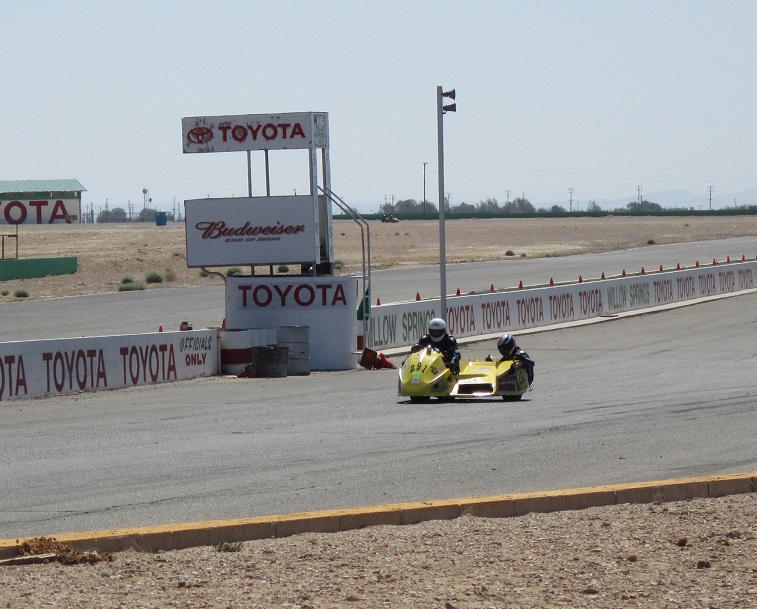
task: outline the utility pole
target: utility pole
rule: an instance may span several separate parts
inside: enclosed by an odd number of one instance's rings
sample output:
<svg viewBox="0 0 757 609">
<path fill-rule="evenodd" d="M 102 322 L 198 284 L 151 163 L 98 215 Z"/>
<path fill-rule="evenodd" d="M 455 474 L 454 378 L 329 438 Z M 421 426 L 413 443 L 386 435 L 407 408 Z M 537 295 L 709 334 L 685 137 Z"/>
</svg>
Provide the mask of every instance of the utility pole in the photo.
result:
<svg viewBox="0 0 757 609">
<path fill-rule="evenodd" d="M 443 120 L 443 115 L 449 112 L 456 112 L 456 103 L 444 104 L 444 98 L 455 100 L 456 94 L 454 89 L 444 92 L 442 86 L 437 86 L 436 98 L 437 102 L 438 167 L 439 211 L 440 253 L 440 316 L 446 323 L 447 317 L 446 294 L 446 253 L 445 230 L 444 167 Z"/>
<path fill-rule="evenodd" d="M 511 192 L 511 190 L 506 190 L 506 202 L 508 206 L 509 204 L 509 199 Z"/>
<path fill-rule="evenodd" d="M 568 188 L 570 195 L 570 204 L 569 211 L 573 212 L 572 211 L 573 198 L 574 188 L 570 187 Z"/>
<path fill-rule="evenodd" d="M 636 186 L 637 190 L 637 211 L 641 211 L 642 199 L 642 188 L 641 184 Z"/>
<path fill-rule="evenodd" d="M 422 211 L 424 215 L 426 211 L 426 168 L 427 162 L 423 162 L 423 192 Z"/>
<path fill-rule="evenodd" d="M 712 198 L 713 186 L 710 186 L 708 187 L 709 191 L 709 208 L 711 212 L 712 210 Z"/>
</svg>

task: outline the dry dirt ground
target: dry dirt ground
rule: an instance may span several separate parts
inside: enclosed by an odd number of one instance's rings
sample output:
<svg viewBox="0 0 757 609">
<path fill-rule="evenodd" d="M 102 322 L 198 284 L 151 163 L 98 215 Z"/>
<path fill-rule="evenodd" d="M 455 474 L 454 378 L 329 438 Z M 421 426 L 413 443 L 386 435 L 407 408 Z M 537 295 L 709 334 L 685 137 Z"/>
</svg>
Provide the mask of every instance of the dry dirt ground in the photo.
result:
<svg viewBox="0 0 757 609">
<path fill-rule="evenodd" d="M 236 553 L 205 547 L 153 554 L 130 552 L 117 553 L 111 562 L 65 566 L 58 564 L 0 567 L 0 606 L 10 609 L 77 608 L 293 609 L 337 609 L 432 608 L 436 609 L 583 608 L 609 609 L 628 608 L 746 609 L 757 607 L 757 500 L 753 494 L 661 504 L 625 505 L 503 519 L 488 519 L 465 516 L 452 521 L 434 521 L 400 527 L 381 526 L 334 534 L 302 534 L 286 538 L 244 542 Z"/>
<path fill-rule="evenodd" d="M 323 609 L 410 607 L 449 609 L 566 607 L 608 609 L 682 607 L 700 609 L 757 608 L 757 495 L 753 494 L 661 504 L 625 505 L 506 519 L 463 518 L 401 527 L 377 527 L 336 534 L 310 534 L 244 543 L 233 553 L 206 547 L 153 554 L 126 552 L 114 555 L 113 560 L 67 567 L 57 563 L 0 567 L 0 608 L 17 609 L 97 607 L 101 608 Z M 69 276 L 0 282 L 0 302 L 18 300 L 13 292 L 24 288 L 32 299 L 115 291 L 126 275 L 143 282 L 145 274 L 156 271 L 171 279 L 146 289 L 199 285 L 221 281 L 185 267 L 184 225 L 21 227 L 19 257 L 78 256 L 79 272 Z M 498 260 L 508 248 L 517 256 L 550 256 L 621 249 L 656 244 L 757 235 L 757 215 L 734 218 L 593 218 L 447 221 L 447 261 Z M 405 221 L 397 224 L 371 223 L 372 263 L 376 267 L 434 263 L 438 258 L 438 223 Z M 336 221 L 334 229 L 336 258 L 344 263 L 346 272 L 360 272 L 360 231 L 350 221 Z"/>
<path fill-rule="evenodd" d="M 73 256 L 79 258 L 76 274 L 0 282 L 0 302 L 19 300 L 15 292 L 22 290 L 32 299 L 117 291 L 124 278 L 132 278 L 148 289 L 205 285 L 222 282 L 217 276 L 203 276 L 198 269 L 187 269 L 184 225 L 180 223 L 161 227 L 149 224 L 21 226 L 18 233 L 18 258 Z M 619 217 L 597 218 L 452 220 L 445 223 L 447 263 L 503 259 L 509 250 L 514 257 L 542 257 L 617 250 L 661 244 L 757 235 L 757 215 L 729 217 Z M 402 221 L 396 224 L 370 221 L 371 262 L 373 269 L 436 263 L 439 258 L 439 222 L 430 221 Z M 349 220 L 338 220 L 334 222 L 334 257 L 343 264 L 343 273 L 360 274 L 362 261 L 360 226 Z M 15 257 L 15 239 L 5 239 L 6 257 Z M 147 273 L 157 273 L 163 276 L 163 283 L 145 283 Z M 0 225 L 0 233 L 16 234 L 12 228 Z M 265 267 L 255 272 L 269 273 L 269 267 Z"/>
</svg>

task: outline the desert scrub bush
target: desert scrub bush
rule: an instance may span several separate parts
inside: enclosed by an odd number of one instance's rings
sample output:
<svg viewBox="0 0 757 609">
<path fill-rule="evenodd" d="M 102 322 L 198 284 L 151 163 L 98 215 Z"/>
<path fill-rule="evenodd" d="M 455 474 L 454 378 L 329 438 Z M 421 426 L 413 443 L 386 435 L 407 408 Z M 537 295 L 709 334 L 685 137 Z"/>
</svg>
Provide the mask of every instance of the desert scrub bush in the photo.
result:
<svg viewBox="0 0 757 609">
<path fill-rule="evenodd" d="M 2 290 L 0 293 L 0 295 L 5 296 L 6 296 L 10 293 L 9 292 L 8 290 Z"/>
<path fill-rule="evenodd" d="M 334 269 L 337 270 L 343 270 L 345 266 L 342 260 L 335 260 L 334 265 Z"/>
<path fill-rule="evenodd" d="M 29 297 L 29 293 L 25 290 L 23 289 L 19 289 L 14 292 L 14 296 L 18 298 L 25 298 Z"/>
<path fill-rule="evenodd" d="M 129 283 L 122 283 L 119 287 L 119 292 L 133 291 L 144 290 L 145 288 L 141 282 L 133 281 Z"/>
<path fill-rule="evenodd" d="M 242 542 L 218 542 L 213 548 L 218 552 L 240 552 L 242 549 Z"/>
<path fill-rule="evenodd" d="M 126 276 L 122 278 L 120 283 L 123 284 L 127 284 L 132 283 L 135 281 L 132 277 L 128 276 Z"/>
<path fill-rule="evenodd" d="M 514 256 L 515 254 L 513 250 L 509 249 L 505 252 L 506 257 L 507 256 Z"/>
<path fill-rule="evenodd" d="M 206 270 L 202 268 L 198 270 L 198 274 L 202 277 L 205 278 L 209 277 L 210 273 Z"/>
<path fill-rule="evenodd" d="M 655 244 L 655 240 L 653 239 L 649 239 L 647 242 L 648 245 L 652 245 Z"/>
<path fill-rule="evenodd" d="M 146 283 L 150 284 L 157 283 L 163 283 L 164 279 L 163 275 L 160 272 L 153 271 L 146 274 L 145 279 Z"/>
<path fill-rule="evenodd" d="M 166 283 L 167 282 L 172 282 L 176 281 L 177 277 L 176 272 L 172 269 L 166 269 L 165 273 L 164 274 Z"/>
<path fill-rule="evenodd" d="M 227 268 L 226 275 L 228 277 L 234 277 L 243 275 L 243 270 L 238 267 L 232 267 L 228 269 Z"/>
</svg>

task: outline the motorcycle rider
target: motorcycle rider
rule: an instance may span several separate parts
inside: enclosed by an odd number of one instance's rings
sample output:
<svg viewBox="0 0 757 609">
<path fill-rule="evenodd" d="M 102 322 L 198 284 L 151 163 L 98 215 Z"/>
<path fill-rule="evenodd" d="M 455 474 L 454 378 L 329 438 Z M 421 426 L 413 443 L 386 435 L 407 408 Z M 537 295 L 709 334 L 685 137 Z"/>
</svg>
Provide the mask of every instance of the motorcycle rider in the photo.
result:
<svg viewBox="0 0 757 609">
<path fill-rule="evenodd" d="M 508 333 L 505 333 L 497 339 L 497 348 L 502 356 L 501 361 L 510 360 L 515 362 L 522 361 L 525 365 L 528 377 L 529 387 L 533 385 L 534 375 L 534 369 L 535 363 L 523 349 L 517 346 L 514 336 Z"/>
<path fill-rule="evenodd" d="M 442 353 L 445 363 L 452 373 L 458 375 L 460 372 L 459 362 L 461 358 L 456 339 L 447 332 L 447 326 L 445 321 L 440 318 L 433 318 L 428 322 L 427 331 L 410 350 L 414 353 L 424 348 L 431 347 L 437 349 Z"/>
</svg>

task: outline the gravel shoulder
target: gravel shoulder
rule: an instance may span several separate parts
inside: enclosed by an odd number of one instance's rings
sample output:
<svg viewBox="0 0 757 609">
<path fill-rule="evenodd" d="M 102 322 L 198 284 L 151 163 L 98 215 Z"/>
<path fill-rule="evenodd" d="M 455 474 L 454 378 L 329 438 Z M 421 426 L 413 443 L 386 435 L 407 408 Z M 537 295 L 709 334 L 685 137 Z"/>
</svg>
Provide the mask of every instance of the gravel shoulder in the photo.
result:
<svg viewBox="0 0 757 609">
<path fill-rule="evenodd" d="M 620 505 L 565 512 L 496 519 L 465 516 L 452 521 L 432 521 L 400 527 L 381 526 L 334 534 L 301 534 L 286 538 L 244 542 L 236 552 L 221 552 L 210 546 L 153 554 L 130 552 L 117 553 L 111 562 L 65 566 L 57 563 L 0 568 L 0 595 L 8 609 L 100 607 L 181 608 L 334 608 L 434 607 L 443 609 L 569 607 L 573 608 L 676 607 L 723 609 L 757 607 L 757 500 L 754 494 L 666 503 Z"/>
</svg>

